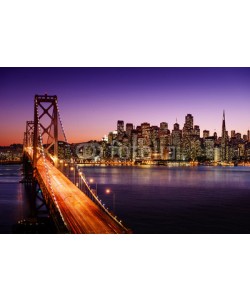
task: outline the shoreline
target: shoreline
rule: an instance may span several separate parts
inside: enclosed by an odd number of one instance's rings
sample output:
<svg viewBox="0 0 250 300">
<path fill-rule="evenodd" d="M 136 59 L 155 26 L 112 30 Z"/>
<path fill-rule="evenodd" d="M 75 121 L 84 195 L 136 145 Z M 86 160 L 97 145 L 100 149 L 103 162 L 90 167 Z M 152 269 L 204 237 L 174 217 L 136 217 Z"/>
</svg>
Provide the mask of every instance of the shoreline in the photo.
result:
<svg viewBox="0 0 250 300">
<path fill-rule="evenodd" d="M 4 162 L 6 161 L 0 161 L 0 165 L 18 165 L 22 164 L 22 161 L 10 161 Z"/>
<path fill-rule="evenodd" d="M 149 166 L 155 166 L 176 167 L 197 167 L 201 166 L 210 167 L 238 167 L 236 166 L 243 167 L 250 167 L 250 163 L 239 164 L 229 163 L 217 163 L 205 164 L 193 162 L 174 162 L 154 163 L 136 163 L 114 162 L 106 162 L 98 163 L 91 162 L 85 163 L 87 162 L 83 163 L 77 163 L 77 165 L 86 166 L 95 166 L 99 167 L 104 166 L 111 166 L 109 167 L 115 166 L 128 167 Z"/>
</svg>

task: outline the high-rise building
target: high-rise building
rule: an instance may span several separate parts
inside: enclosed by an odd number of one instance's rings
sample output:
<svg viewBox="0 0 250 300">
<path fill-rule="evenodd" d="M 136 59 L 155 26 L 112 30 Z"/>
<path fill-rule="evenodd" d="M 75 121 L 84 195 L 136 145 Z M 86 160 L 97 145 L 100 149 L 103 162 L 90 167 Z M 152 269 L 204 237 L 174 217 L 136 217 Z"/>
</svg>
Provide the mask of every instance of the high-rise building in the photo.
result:
<svg viewBox="0 0 250 300">
<path fill-rule="evenodd" d="M 124 121 L 120 120 L 118 120 L 117 123 L 117 132 L 118 136 L 122 134 L 123 134 L 124 130 Z"/>
<path fill-rule="evenodd" d="M 161 122 L 160 125 L 160 131 L 163 133 L 167 133 L 168 129 L 168 123 L 164 122 Z"/>
<path fill-rule="evenodd" d="M 175 155 L 174 159 L 179 160 L 181 160 L 181 146 L 182 132 L 179 128 L 179 124 L 177 123 L 174 124 L 174 129 L 172 131 L 171 138 L 172 144 L 174 147 Z"/>
<path fill-rule="evenodd" d="M 208 137 L 209 137 L 210 132 L 208 131 L 210 130 L 203 130 L 203 139 L 204 139 Z"/>
<path fill-rule="evenodd" d="M 221 161 L 221 149 L 216 145 L 214 148 L 214 162 L 218 162 Z"/>
<path fill-rule="evenodd" d="M 236 133 L 235 136 L 236 140 L 240 141 L 241 139 L 241 133 Z"/>
<path fill-rule="evenodd" d="M 126 133 L 128 137 L 131 137 L 132 129 L 133 131 L 133 124 L 131 123 L 127 123 L 126 126 Z"/>
<path fill-rule="evenodd" d="M 221 136 L 217 137 L 217 132 L 210 136 L 209 130 L 203 130 L 203 138 L 200 138 L 200 129 L 198 125 L 194 125 L 194 120 L 191 114 L 185 115 L 185 122 L 182 131 L 177 121 L 173 126 L 171 134 L 167 122 L 161 122 L 159 126 L 151 126 L 146 121 L 134 129 L 133 123 L 127 123 L 124 132 L 124 121 L 118 119 L 117 126 L 117 131 L 110 132 L 107 138 L 103 139 L 102 143 L 108 146 L 104 149 L 105 157 L 122 158 L 149 160 L 147 159 L 182 160 L 191 161 L 200 160 L 204 158 L 210 160 L 226 162 L 249 158 L 250 153 L 250 130 L 247 131 L 247 135 L 243 134 L 243 140 L 241 133 L 236 133 L 234 129 L 230 133 L 230 139 L 226 128 L 225 111 L 223 111 Z M 113 149 L 111 153 L 111 148 Z"/>
<path fill-rule="evenodd" d="M 226 156 L 227 140 L 226 124 L 225 121 L 225 111 L 223 111 L 222 129 L 221 142 L 221 161 L 226 161 Z"/>
<path fill-rule="evenodd" d="M 144 140 L 144 145 L 146 146 L 150 146 L 150 124 L 146 122 L 145 122 L 141 124 L 142 134 L 142 136 Z"/>
<path fill-rule="evenodd" d="M 214 136 L 215 141 L 217 141 L 217 132 L 214 132 L 213 136 Z"/>
<path fill-rule="evenodd" d="M 124 121 L 120 120 L 118 120 L 117 123 L 117 137 L 118 141 L 119 141 L 121 142 L 123 138 L 124 134 Z"/>
<path fill-rule="evenodd" d="M 191 114 L 187 114 L 185 118 L 185 121 L 182 133 L 183 133 L 182 138 L 181 144 L 182 152 L 182 159 L 185 160 L 190 160 L 191 158 L 192 143 L 193 145 L 195 141 L 194 139 L 193 124 L 193 117 Z"/>
<path fill-rule="evenodd" d="M 154 147 L 153 148 L 152 150 L 155 152 L 159 152 L 159 127 L 157 126 L 151 126 L 150 130 L 151 136 L 151 141 L 150 146 Z"/>
<path fill-rule="evenodd" d="M 132 130 L 131 135 L 132 151 L 131 150 L 132 154 L 132 160 L 135 160 L 137 158 L 138 154 L 138 134 L 137 130 Z"/>
<path fill-rule="evenodd" d="M 209 137 L 205 138 L 205 142 L 204 143 L 205 147 L 205 151 L 206 159 L 209 160 L 214 160 L 214 144 L 215 146 L 214 140 L 214 136 Z"/>
<path fill-rule="evenodd" d="M 179 125 L 180 124 L 176 123 L 174 125 L 174 130 L 180 130 Z"/>
<path fill-rule="evenodd" d="M 169 159 L 169 154 L 170 136 L 170 132 L 168 129 L 168 123 L 164 122 L 161 122 L 160 124 L 159 137 L 160 143 L 159 147 L 160 149 L 161 159 L 165 159 L 163 160 Z"/>
<path fill-rule="evenodd" d="M 185 121 L 183 129 L 183 134 L 187 132 L 189 133 L 190 131 L 190 134 L 193 129 L 193 116 L 191 114 L 187 114 L 185 118 Z"/>
<path fill-rule="evenodd" d="M 193 134 L 196 136 L 200 137 L 200 129 L 198 125 L 195 125 L 193 130 Z"/>
</svg>

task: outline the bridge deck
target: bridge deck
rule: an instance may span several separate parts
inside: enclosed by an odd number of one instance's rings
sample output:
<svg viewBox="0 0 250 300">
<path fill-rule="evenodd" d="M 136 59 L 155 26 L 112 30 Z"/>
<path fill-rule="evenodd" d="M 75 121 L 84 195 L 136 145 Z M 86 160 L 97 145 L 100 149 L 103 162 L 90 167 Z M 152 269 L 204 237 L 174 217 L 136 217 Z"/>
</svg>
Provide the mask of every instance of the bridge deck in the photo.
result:
<svg viewBox="0 0 250 300">
<path fill-rule="evenodd" d="M 51 185 L 56 198 L 57 203 L 66 224 L 72 233 L 127 233 L 127 231 L 117 222 L 111 218 L 108 214 L 92 201 L 80 190 L 63 174 L 49 162 L 46 162 L 48 169 Z M 37 170 L 44 181 L 44 182 L 48 184 L 46 170 L 42 161 L 40 159 L 37 164 Z"/>
</svg>

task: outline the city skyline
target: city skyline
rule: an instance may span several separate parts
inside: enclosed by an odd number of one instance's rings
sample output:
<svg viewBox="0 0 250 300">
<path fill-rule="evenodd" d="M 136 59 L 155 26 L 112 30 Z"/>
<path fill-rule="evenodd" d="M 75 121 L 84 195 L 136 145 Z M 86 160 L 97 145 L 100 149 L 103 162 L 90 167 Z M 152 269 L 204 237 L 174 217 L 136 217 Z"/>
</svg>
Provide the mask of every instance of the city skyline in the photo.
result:
<svg viewBox="0 0 250 300">
<path fill-rule="evenodd" d="M 211 134 L 215 131 L 221 136 L 221 124 L 223 109 L 226 113 L 227 131 L 235 130 L 243 135 L 250 129 L 248 118 L 250 89 L 249 81 L 250 77 L 250 68 L 0 68 L 1 86 L 0 90 L 1 110 L 0 114 L 1 124 L 0 145 L 9 145 L 13 143 L 22 143 L 23 133 L 25 129 L 25 121 L 33 119 L 33 100 L 35 94 L 57 94 L 61 114 L 68 139 L 70 143 L 76 143 L 93 139 L 101 140 L 104 135 L 113 130 L 117 120 L 121 120 L 138 125 L 144 122 L 149 122 L 151 126 L 157 126 L 162 122 L 167 122 L 171 131 L 176 120 L 182 129 L 186 115 L 190 113 L 194 116 L 194 125 L 199 125 L 201 132 L 208 129 Z"/>
</svg>

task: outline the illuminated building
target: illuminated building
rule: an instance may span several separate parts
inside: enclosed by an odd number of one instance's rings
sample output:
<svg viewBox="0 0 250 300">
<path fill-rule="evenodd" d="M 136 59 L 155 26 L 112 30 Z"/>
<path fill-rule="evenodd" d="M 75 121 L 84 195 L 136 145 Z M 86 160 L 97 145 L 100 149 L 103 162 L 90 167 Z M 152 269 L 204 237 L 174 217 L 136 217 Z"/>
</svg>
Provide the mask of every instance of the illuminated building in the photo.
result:
<svg viewBox="0 0 250 300">
<path fill-rule="evenodd" d="M 196 137 L 200 137 L 200 129 L 198 125 L 195 125 L 193 131 L 193 135 L 198 136 Z"/>
<path fill-rule="evenodd" d="M 214 137 L 212 136 L 210 137 L 205 138 L 204 144 L 205 146 L 205 155 L 207 160 L 214 160 L 214 145 L 215 145 L 214 141 Z"/>
<path fill-rule="evenodd" d="M 214 147 L 214 162 L 220 162 L 221 160 L 221 150 L 219 146 L 218 145 Z"/>
<path fill-rule="evenodd" d="M 141 124 L 142 134 L 142 136 L 144 140 L 144 145 L 146 146 L 150 146 L 150 124 L 146 122 L 145 122 Z"/>
<path fill-rule="evenodd" d="M 126 133 L 129 138 L 131 137 L 131 135 L 133 128 L 133 124 L 131 123 L 127 123 L 126 126 Z"/>
<path fill-rule="evenodd" d="M 168 123 L 164 122 L 162 122 L 160 123 L 159 136 L 159 147 L 160 155 L 161 159 L 165 160 L 170 159 L 169 153 L 170 153 L 169 147 L 170 143 L 170 132 L 168 129 Z"/>
<path fill-rule="evenodd" d="M 70 146 L 69 144 L 63 141 L 59 141 L 58 144 L 58 158 L 61 159 L 69 159 L 71 157 L 71 153 Z"/>
<path fill-rule="evenodd" d="M 118 120 L 117 123 L 117 137 L 119 141 L 121 141 L 124 133 L 124 121 L 120 120 Z"/>
<path fill-rule="evenodd" d="M 227 159 L 227 151 L 226 151 L 228 142 L 227 139 L 226 127 L 225 120 L 225 111 L 223 111 L 222 129 L 221 146 L 221 161 L 226 161 Z"/>
<path fill-rule="evenodd" d="M 172 144 L 174 147 L 175 151 L 175 155 L 174 159 L 177 160 L 181 160 L 181 146 L 182 132 L 179 128 L 179 124 L 177 123 L 174 124 L 174 130 L 173 128 L 171 136 Z"/>
<path fill-rule="evenodd" d="M 181 146 L 181 159 L 186 160 L 193 160 L 193 161 L 197 159 L 197 157 L 201 155 L 201 143 L 199 139 L 200 135 L 200 131 L 199 126 L 196 125 L 194 129 L 193 126 L 193 115 L 189 114 L 185 116 L 185 121 L 182 133 L 183 133 L 182 137 Z"/>
<path fill-rule="evenodd" d="M 150 126 L 150 123 L 145 122 L 138 126 L 134 127 L 132 123 L 126 123 L 126 129 L 124 132 L 124 121 L 117 120 L 117 131 L 110 132 L 107 139 L 101 141 L 109 145 L 103 152 L 107 158 L 109 153 L 111 158 L 125 160 L 125 159 L 138 160 L 175 160 L 198 161 L 202 162 L 204 160 L 219 162 L 230 162 L 248 157 L 249 149 L 247 142 L 250 137 L 250 132 L 248 129 L 248 136 L 244 135 L 243 140 L 240 133 L 236 133 L 232 129 L 230 139 L 226 130 L 225 113 L 223 110 L 222 129 L 221 137 L 217 137 L 216 131 L 211 137 L 208 130 L 203 130 L 203 135 L 200 139 L 200 127 L 197 125 L 193 125 L 194 119 L 190 113 L 185 116 L 185 122 L 182 131 L 177 121 L 174 125 L 171 134 L 167 122 L 161 122 L 159 126 Z M 110 148 L 110 152 L 106 150 Z"/>
<path fill-rule="evenodd" d="M 137 130 L 132 130 L 131 135 L 132 135 L 132 139 L 131 144 L 132 142 L 132 160 L 135 160 L 137 158 L 138 154 L 138 134 Z"/>
<path fill-rule="evenodd" d="M 187 134 L 191 134 L 193 129 L 193 116 L 191 114 L 187 114 L 185 118 L 185 121 L 183 129 L 183 135 Z"/>
<path fill-rule="evenodd" d="M 159 127 L 157 126 L 151 126 L 150 131 L 150 138 L 151 142 L 150 145 L 152 149 L 153 152 L 155 153 L 159 153 L 160 148 L 159 137 Z"/>
<path fill-rule="evenodd" d="M 203 139 L 210 137 L 209 136 L 209 130 L 203 130 Z"/>
</svg>

